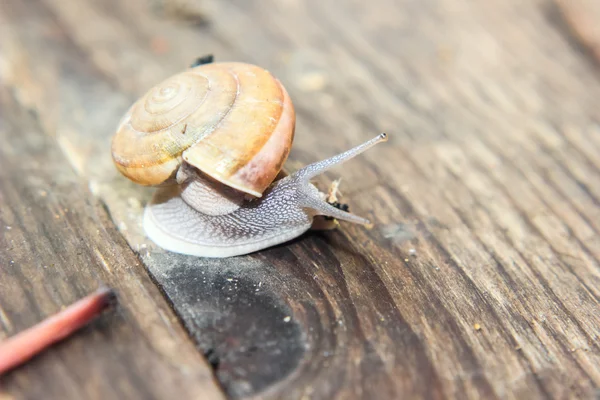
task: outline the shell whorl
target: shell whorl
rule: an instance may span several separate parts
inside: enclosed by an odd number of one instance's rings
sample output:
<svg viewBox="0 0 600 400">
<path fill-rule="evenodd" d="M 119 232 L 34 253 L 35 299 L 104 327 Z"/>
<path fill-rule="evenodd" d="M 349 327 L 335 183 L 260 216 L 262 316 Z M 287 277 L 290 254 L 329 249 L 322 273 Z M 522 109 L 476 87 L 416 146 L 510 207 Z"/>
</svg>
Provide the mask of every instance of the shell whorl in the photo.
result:
<svg viewBox="0 0 600 400">
<path fill-rule="evenodd" d="M 183 160 L 213 178 L 231 187 L 259 197 L 274 179 L 288 156 L 294 135 L 295 115 L 291 101 L 284 87 L 268 71 L 253 65 L 238 63 L 218 63 L 199 66 L 174 76 L 151 89 L 131 107 L 120 123 L 112 143 L 113 160 L 122 174 L 137 183 L 145 185 L 159 185 L 172 182 L 176 172 Z"/>
</svg>

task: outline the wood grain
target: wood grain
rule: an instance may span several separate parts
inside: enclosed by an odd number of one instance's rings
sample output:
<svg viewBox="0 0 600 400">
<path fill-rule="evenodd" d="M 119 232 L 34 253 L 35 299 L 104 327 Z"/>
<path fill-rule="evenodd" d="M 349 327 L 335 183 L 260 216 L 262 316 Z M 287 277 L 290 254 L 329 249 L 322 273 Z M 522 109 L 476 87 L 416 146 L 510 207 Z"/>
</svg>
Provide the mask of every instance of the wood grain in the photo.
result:
<svg viewBox="0 0 600 400">
<path fill-rule="evenodd" d="M 122 398 L 135 399 L 167 398 L 174 395 L 189 398 L 221 399 L 221 392 L 204 360 L 200 357 L 172 311 L 148 276 L 140 262 L 118 233 L 101 204 L 87 191 L 86 182 L 76 176 L 54 141 L 42 133 L 34 114 L 19 107 L 9 91 L 0 85 L 0 139 L 4 144 L 0 149 L 0 267 L 0 340 L 30 327 L 105 284 L 116 289 L 119 306 L 74 335 L 45 351 L 25 365 L 0 378 L 0 397 L 20 399 L 60 398 L 87 399 Z"/>
<path fill-rule="evenodd" d="M 203 24 L 175 21 L 155 14 L 145 1 L 106 1 L 12 0 L 0 5 L 1 74 L 23 105 L 36 111 L 44 129 L 107 207 L 117 227 L 140 257 L 214 368 L 217 377 L 230 397 L 295 398 L 595 398 L 600 384 L 600 289 L 600 111 L 596 105 L 600 90 L 596 66 L 589 63 L 556 18 L 556 4 L 550 0 L 523 2 L 516 0 L 460 3 L 450 0 L 422 2 L 379 0 L 375 3 L 306 1 L 204 1 Z M 214 53 L 218 59 L 252 62 L 270 69 L 287 86 L 298 113 L 297 135 L 288 165 L 293 169 L 344 150 L 384 130 L 391 140 L 319 180 L 323 189 L 333 177 L 342 176 L 342 200 L 349 203 L 352 211 L 376 221 L 373 231 L 346 224 L 334 232 L 312 233 L 287 244 L 252 255 L 228 260 L 197 259 L 164 252 L 146 240 L 140 228 L 141 210 L 151 191 L 129 183 L 119 176 L 110 162 L 108 144 L 118 120 L 130 104 L 149 87 L 185 67 L 199 55 Z"/>
<path fill-rule="evenodd" d="M 565 27 L 571 34 L 576 42 L 591 55 L 594 57 L 596 62 L 600 62 L 600 25 L 597 23 L 600 18 L 600 3 L 590 0 L 556 0 L 557 7 L 560 14 L 565 23 Z"/>
</svg>

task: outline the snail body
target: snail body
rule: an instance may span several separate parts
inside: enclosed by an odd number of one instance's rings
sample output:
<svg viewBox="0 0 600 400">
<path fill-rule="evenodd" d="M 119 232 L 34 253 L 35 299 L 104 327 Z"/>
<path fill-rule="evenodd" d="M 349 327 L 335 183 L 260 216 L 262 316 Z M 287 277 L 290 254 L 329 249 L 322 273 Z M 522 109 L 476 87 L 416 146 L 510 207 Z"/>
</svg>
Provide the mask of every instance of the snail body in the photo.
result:
<svg viewBox="0 0 600 400">
<path fill-rule="evenodd" d="M 386 138 L 383 134 L 349 151 L 301 169 L 294 174 L 276 180 L 291 149 L 295 126 L 295 112 L 288 94 L 283 85 L 267 71 L 257 66 L 240 63 L 217 63 L 197 66 L 172 77 L 151 89 L 131 107 L 121 121 L 112 142 L 113 161 L 121 173 L 136 183 L 159 187 L 144 213 L 144 228 L 148 236 L 161 247 L 174 252 L 206 257 L 226 257 L 249 253 L 288 241 L 309 230 L 316 215 L 324 215 L 361 224 L 369 224 L 366 220 L 332 206 L 309 180 L 329 168 L 354 156 Z"/>
</svg>

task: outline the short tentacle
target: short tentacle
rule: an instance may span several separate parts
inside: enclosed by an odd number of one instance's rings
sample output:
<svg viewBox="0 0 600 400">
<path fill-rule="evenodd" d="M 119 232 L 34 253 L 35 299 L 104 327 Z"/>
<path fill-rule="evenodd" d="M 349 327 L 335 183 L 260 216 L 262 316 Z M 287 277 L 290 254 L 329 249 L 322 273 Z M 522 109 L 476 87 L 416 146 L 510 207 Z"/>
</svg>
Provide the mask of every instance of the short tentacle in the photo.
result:
<svg viewBox="0 0 600 400">
<path fill-rule="evenodd" d="M 322 200 L 316 200 L 314 196 L 310 196 L 305 199 L 303 203 L 308 207 L 318 212 L 318 215 L 322 215 L 332 217 L 337 219 L 359 224 L 366 225 L 371 225 L 371 222 L 369 220 L 337 208 Z M 302 190 L 303 194 L 305 193 L 305 190 Z"/>
</svg>

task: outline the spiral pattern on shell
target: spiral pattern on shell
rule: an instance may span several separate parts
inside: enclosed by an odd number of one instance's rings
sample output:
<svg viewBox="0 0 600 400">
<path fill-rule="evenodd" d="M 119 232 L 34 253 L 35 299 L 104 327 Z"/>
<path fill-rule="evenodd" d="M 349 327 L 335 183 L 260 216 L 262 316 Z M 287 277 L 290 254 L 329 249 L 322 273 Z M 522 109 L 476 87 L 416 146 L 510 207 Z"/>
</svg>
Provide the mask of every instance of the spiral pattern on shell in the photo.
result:
<svg viewBox="0 0 600 400">
<path fill-rule="evenodd" d="M 122 174 L 137 183 L 145 185 L 159 185 L 172 182 L 180 164 L 184 161 L 224 184 L 255 196 L 260 196 L 279 172 L 289 153 L 294 136 L 295 114 L 289 95 L 279 81 L 267 71 L 257 66 L 240 63 L 218 63 L 198 66 L 170 78 L 151 89 L 131 107 L 121 121 L 112 142 L 112 154 L 114 162 Z"/>
</svg>

